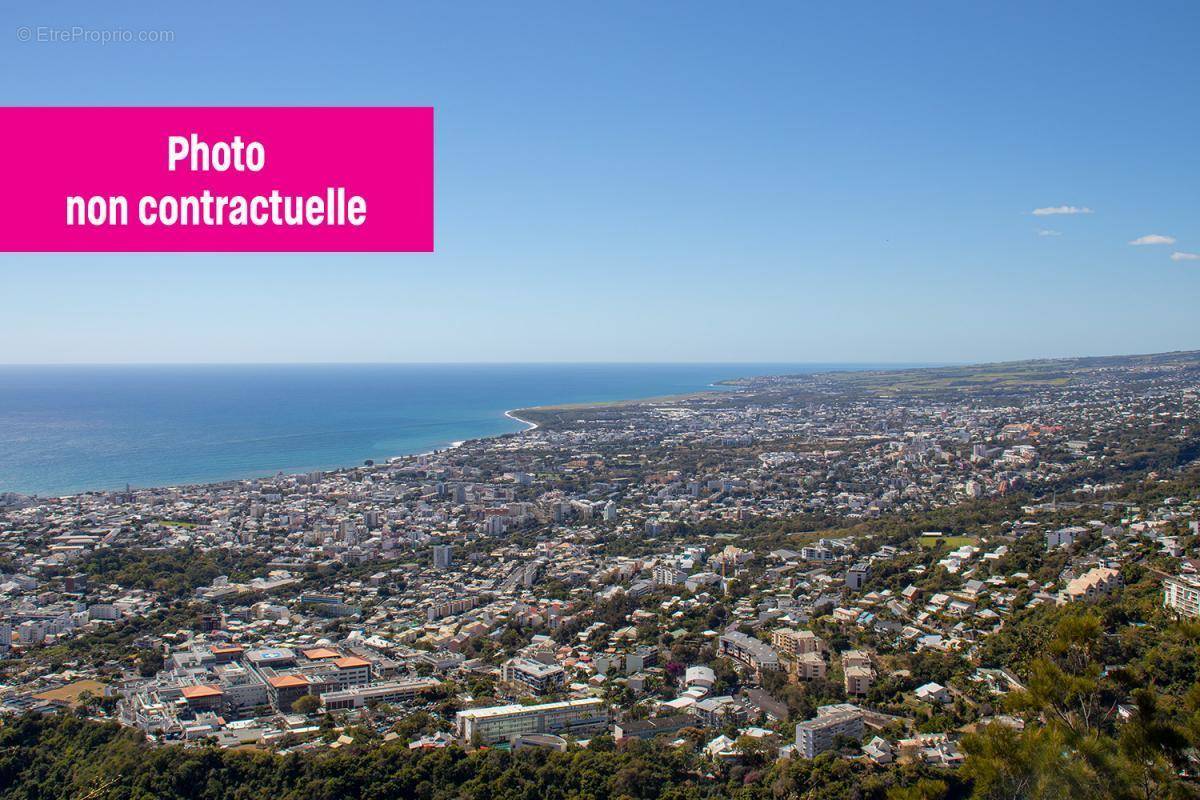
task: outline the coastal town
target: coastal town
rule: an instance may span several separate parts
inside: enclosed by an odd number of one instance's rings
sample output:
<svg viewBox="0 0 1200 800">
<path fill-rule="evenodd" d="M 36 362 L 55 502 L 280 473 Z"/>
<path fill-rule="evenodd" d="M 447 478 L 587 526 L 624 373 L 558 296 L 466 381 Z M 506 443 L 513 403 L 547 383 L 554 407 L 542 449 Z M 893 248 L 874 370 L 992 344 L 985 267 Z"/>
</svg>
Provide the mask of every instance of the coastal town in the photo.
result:
<svg viewBox="0 0 1200 800">
<path fill-rule="evenodd" d="M 1105 619 L 1132 627 L 1200 619 L 1200 354 L 748 379 L 693 396 L 592 407 L 517 410 L 527 431 L 345 469 L 190 486 L 138 488 L 55 497 L 0 495 L 0 714 L 72 714 L 119 723 L 155 743 L 304 752 L 394 742 L 411 749 L 546 749 L 643 742 L 687 750 L 713 775 L 784 759 L 834 758 L 881 771 L 898 764 L 951 773 L 964 762 L 963 737 L 995 725 L 1019 732 L 1037 719 L 1006 700 L 1036 689 L 1036 656 L 1014 636 L 1033 614 L 1119 607 Z M 1138 713 L 1132 690 L 1111 700 L 1118 719 Z"/>
</svg>

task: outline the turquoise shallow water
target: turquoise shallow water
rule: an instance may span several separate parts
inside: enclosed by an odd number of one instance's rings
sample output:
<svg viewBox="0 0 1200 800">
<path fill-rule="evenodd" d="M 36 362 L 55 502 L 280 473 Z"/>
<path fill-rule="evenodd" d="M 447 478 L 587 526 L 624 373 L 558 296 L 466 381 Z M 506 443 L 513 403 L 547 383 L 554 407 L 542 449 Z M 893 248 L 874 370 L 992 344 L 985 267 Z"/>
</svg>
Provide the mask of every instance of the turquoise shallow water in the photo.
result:
<svg viewBox="0 0 1200 800">
<path fill-rule="evenodd" d="M 61 494 L 100 489 L 194 483 L 337 467 L 440 448 L 457 441 L 521 430 L 523 425 L 504 416 L 506 410 L 533 405 L 640 398 L 703 389 L 715 381 L 744 376 L 861 368 L 869 365 L 737 364 L 541 364 L 473 365 L 0 366 L 0 492 Z"/>
</svg>

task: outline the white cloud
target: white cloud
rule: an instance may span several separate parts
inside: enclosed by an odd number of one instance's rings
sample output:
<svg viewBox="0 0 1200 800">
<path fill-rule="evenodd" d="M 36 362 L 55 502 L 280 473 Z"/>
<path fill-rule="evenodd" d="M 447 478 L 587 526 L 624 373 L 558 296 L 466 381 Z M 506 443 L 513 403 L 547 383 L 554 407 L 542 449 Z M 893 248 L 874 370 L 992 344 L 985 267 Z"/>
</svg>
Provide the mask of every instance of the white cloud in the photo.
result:
<svg viewBox="0 0 1200 800">
<path fill-rule="evenodd" d="M 1062 205 L 1064 206 L 1046 207 L 1036 208 L 1031 213 L 1036 216 L 1066 215 L 1087 214 L 1093 213 L 1093 209 L 1086 207 L 1081 207 Z"/>
<path fill-rule="evenodd" d="M 1171 256 L 1172 261 L 1200 261 L 1200 254 L 1187 252 L 1182 252 L 1176 251 Z"/>
<path fill-rule="evenodd" d="M 1048 229 L 1039 229 L 1037 233 L 1042 237 L 1056 237 L 1062 235 L 1060 231 Z"/>
<path fill-rule="evenodd" d="M 1129 242 L 1130 245 L 1138 246 L 1149 245 L 1168 245 L 1176 243 L 1176 239 L 1172 236 L 1156 234 L 1152 234 L 1139 237 Z"/>
</svg>

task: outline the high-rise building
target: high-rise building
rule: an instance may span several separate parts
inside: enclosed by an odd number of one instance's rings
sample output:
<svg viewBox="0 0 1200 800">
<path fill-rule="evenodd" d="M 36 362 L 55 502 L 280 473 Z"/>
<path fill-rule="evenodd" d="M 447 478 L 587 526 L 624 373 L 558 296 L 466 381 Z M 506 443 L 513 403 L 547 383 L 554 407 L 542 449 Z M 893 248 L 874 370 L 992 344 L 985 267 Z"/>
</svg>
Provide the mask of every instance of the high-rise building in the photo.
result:
<svg viewBox="0 0 1200 800">
<path fill-rule="evenodd" d="M 451 545 L 434 545 L 432 553 L 433 557 L 433 566 L 437 569 L 447 569 L 452 565 L 453 559 L 453 549 Z"/>
<path fill-rule="evenodd" d="M 858 710 L 831 710 L 823 715 L 818 708 L 818 717 L 799 723 L 796 727 L 796 747 L 804 758 L 811 759 L 833 748 L 836 739 L 840 736 L 852 739 L 861 739 L 864 731 L 863 714 Z"/>
</svg>

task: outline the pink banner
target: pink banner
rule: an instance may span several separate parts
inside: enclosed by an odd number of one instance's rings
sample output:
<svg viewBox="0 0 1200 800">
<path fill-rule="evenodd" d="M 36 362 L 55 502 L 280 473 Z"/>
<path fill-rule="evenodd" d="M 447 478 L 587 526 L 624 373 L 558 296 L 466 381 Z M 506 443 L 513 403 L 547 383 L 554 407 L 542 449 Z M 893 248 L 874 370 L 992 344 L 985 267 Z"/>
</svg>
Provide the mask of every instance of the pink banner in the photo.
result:
<svg viewBox="0 0 1200 800">
<path fill-rule="evenodd" d="M 0 252 L 429 252 L 433 250 L 433 109 L 425 107 L 285 108 L 178 108 L 0 108 L 0 148 L 4 178 L 0 193 Z"/>
</svg>

